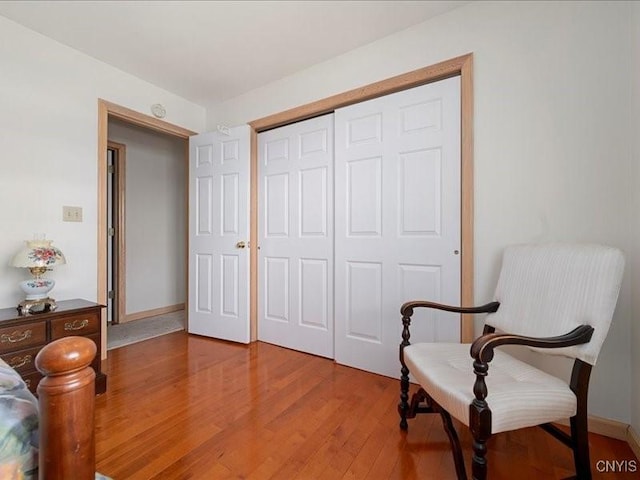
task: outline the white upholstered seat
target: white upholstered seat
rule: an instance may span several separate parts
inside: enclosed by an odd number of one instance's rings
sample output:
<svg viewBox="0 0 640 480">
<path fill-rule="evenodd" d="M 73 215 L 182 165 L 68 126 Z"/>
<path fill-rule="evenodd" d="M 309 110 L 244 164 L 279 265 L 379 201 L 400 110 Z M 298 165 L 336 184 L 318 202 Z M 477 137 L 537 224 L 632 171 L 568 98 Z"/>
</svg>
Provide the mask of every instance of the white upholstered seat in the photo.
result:
<svg viewBox="0 0 640 480">
<path fill-rule="evenodd" d="M 489 394 L 486 399 L 491 408 L 492 416 L 492 434 L 541 424 L 571 417 L 576 414 L 576 398 L 566 382 L 529 365 L 503 352 L 498 350 L 490 364 L 489 371 L 486 381 Z M 428 392 L 429 396 L 465 425 L 469 426 L 469 406 L 474 399 L 473 386 L 475 378 L 469 344 L 432 343 L 411 345 L 404 349 L 404 358 L 414 380 Z"/>
</svg>

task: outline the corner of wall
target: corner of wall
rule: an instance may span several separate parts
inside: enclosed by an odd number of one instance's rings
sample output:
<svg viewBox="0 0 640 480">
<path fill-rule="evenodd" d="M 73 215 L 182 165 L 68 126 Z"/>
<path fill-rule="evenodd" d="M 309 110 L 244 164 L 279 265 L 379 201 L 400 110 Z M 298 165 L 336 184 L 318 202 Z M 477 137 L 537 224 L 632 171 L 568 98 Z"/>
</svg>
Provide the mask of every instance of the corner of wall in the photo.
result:
<svg viewBox="0 0 640 480">
<path fill-rule="evenodd" d="M 632 450 L 637 459 L 640 459 L 640 436 L 634 428 L 633 426 L 630 426 L 627 431 L 627 442 Z"/>
</svg>

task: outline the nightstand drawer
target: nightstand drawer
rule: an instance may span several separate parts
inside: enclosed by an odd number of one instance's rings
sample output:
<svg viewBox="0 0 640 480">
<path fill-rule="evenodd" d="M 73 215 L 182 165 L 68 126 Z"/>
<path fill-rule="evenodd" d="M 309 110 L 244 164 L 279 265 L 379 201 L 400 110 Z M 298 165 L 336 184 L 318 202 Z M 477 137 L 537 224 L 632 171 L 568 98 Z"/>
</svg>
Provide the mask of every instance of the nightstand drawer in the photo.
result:
<svg viewBox="0 0 640 480">
<path fill-rule="evenodd" d="M 75 315 L 51 320 L 51 340 L 74 335 L 81 336 L 85 336 L 90 334 L 99 332 L 100 328 L 100 316 L 89 312 L 89 314 Z"/>
<path fill-rule="evenodd" d="M 1 357 L 6 363 L 19 373 L 22 374 L 36 371 L 35 362 L 35 358 L 41 347 L 40 346 L 29 349 L 27 349 L 4 354 Z"/>
<path fill-rule="evenodd" d="M 31 346 L 42 345 L 47 342 L 46 335 L 46 323 L 42 322 L 16 326 L 12 326 L 0 328 L 0 354 L 2 354 L 26 348 Z"/>
</svg>

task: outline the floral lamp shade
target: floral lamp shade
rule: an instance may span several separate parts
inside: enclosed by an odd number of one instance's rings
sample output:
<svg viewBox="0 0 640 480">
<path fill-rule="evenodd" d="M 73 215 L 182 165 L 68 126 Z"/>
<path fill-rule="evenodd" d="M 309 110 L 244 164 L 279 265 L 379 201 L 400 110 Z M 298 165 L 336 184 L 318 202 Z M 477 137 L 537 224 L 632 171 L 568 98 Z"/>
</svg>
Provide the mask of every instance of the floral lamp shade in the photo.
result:
<svg viewBox="0 0 640 480">
<path fill-rule="evenodd" d="M 12 261 L 12 266 L 20 268 L 38 268 L 43 267 L 47 269 L 66 263 L 66 259 L 60 249 L 51 245 L 53 242 L 50 240 L 34 240 L 30 241 L 26 241 L 26 246 L 15 255 Z"/>
<path fill-rule="evenodd" d="M 43 274 L 55 266 L 61 265 L 66 263 L 65 255 L 56 247 L 52 246 L 53 241 L 41 239 L 25 241 L 25 246 L 14 256 L 11 262 L 12 266 L 20 268 L 28 268 L 34 278 L 20 282 L 20 286 L 27 298 L 17 306 L 21 315 L 25 309 L 28 314 L 32 309 L 49 311 L 55 309 L 56 305 L 54 300 L 47 295 L 55 285 L 55 280 L 42 278 Z"/>
</svg>

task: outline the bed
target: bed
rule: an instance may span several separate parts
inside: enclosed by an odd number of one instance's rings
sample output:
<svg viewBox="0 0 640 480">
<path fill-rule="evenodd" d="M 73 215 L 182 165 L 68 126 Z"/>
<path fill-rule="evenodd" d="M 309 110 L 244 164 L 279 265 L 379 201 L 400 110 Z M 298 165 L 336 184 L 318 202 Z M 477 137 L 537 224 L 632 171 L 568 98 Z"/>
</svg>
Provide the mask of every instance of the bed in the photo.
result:
<svg viewBox="0 0 640 480">
<path fill-rule="evenodd" d="M 95 473 L 95 437 L 94 430 L 95 372 L 89 367 L 96 353 L 95 343 L 87 338 L 71 336 L 57 340 L 44 347 L 36 356 L 36 367 L 45 376 L 37 387 L 38 399 L 31 393 L 22 378 L 0 358 L 0 478 L 4 480 L 92 480 L 96 478 L 108 478 Z"/>
</svg>

